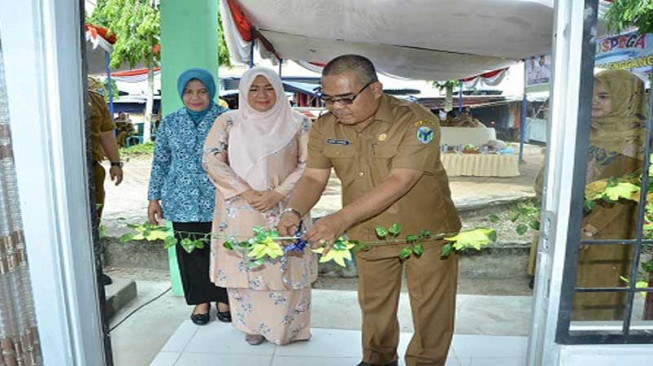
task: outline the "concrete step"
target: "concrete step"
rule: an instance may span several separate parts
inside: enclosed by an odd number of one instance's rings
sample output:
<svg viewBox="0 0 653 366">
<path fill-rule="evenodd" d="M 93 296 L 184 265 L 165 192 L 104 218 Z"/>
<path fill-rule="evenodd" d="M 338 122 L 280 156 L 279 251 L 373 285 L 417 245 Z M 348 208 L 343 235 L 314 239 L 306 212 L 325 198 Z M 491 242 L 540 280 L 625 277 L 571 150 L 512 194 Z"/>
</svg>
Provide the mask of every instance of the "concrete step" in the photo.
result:
<svg viewBox="0 0 653 366">
<path fill-rule="evenodd" d="M 137 297 L 137 290 L 136 281 L 129 279 L 112 277 L 113 283 L 110 285 L 105 286 L 106 302 L 106 308 L 107 318 L 110 319 L 121 309 L 129 305 L 129 303 Z"/>
</svg>

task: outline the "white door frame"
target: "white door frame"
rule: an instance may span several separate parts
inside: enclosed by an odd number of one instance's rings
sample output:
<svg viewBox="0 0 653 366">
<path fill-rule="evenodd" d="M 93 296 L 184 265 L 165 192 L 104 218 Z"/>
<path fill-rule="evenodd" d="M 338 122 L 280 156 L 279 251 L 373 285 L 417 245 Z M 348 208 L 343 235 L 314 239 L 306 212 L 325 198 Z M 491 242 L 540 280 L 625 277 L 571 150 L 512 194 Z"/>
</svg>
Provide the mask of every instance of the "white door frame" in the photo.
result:
<svg viewBox="0 0 653 366">
<path fill-rule="evenodd" d="M 582 63 L 584 20 L 596 15 L 591 8 L 585 8 L 585 0 L 556 0 L 554 7 L 553 59 L 547 151 L 545 160 L 546 164 L 541 223 L 541 236 L 539 244 L 531 328 L 529 339 L 527 362 L 529 366 L 542 365 L 559 365 L 561 361 L 560 352 L 563 346 L 555 342 L 561 297 L 563 275 L 565 262 L 572 192 L 572 182 L 575 172 L 576 143 Z M 595 27 L 591 31 L 596 39 L 597 31 Z"/>
<path fill-rule="evenodd" d="M 0 0 L 0 34 L 5 62 L 13 144 L 26 245 L 40 341 L 45 365 L 105 365 L 105 358 L 97 288 L 89 204 L 84 113 L 81 51 L 82 33 L 82 0 Z"/>
</svg>

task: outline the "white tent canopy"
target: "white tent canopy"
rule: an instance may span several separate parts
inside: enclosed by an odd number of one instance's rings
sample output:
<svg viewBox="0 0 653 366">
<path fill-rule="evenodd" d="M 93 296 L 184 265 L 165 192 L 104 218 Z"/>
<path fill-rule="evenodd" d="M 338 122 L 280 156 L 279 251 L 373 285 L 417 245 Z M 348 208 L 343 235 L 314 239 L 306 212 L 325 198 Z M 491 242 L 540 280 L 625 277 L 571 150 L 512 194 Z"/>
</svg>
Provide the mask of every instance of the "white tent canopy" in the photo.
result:
<svg viewBox="0 0 653 366">
<path fill-rule="evenodd" d="M 550 52 L 552 39 L 553 0 L 423 0 L 401 1 L 353 0 L 312 1 L 298 0 L 222 0 L 224 28 L 231 54 L 238 62 L 247 62 L 249 58 L 249 42 L 243 40 L 234 23 L 234 16 L 230 12 L 229 3 L 237 3 L 249 22 L 272 45 L 279 58 L 323 63 L 341 54 L 355 53 L 370 57 L 381 72 L 413 79 L 440 80 L 458 79 L 505 67 L 527 57 Z M 262 57 L 276 57 L 268 52 L 262 52 Z"/>
</svg>

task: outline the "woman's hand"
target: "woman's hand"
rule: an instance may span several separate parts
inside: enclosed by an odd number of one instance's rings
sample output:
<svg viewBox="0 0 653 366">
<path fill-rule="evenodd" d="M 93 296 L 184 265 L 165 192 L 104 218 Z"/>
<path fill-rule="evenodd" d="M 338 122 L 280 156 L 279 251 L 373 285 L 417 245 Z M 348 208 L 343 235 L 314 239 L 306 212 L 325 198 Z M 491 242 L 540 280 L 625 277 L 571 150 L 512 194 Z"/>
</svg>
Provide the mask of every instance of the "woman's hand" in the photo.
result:
<svg viewBox="0 0 653 366">
<path fill-rule="evenodd" d="M 263 212 L 267 211 L 274 207 L 282 200 L 284 196 L 278 192 L 274 190 L 268 190 L 270 191 L 258 192 L 257 197 L 253 200 L 255 201 L 249 204 L 258 211 Z"/>
<path fill-rule="evenodd" d="M 159 220 L 163 218 L 161 204 L 160 206 L 159 200 L 150 200 L 148 206 L 147 212 L 148 214 L 148 218 L 151 223 L 158 226 L 159 224 Z"/>
<path fill-rule="evenodd" d="M 254 206 L 253 205 L 256 199 L 260 196 L 260 192 L 250 189 L 240 194 L 240 195 L 250 206 Z"/>
</svg>

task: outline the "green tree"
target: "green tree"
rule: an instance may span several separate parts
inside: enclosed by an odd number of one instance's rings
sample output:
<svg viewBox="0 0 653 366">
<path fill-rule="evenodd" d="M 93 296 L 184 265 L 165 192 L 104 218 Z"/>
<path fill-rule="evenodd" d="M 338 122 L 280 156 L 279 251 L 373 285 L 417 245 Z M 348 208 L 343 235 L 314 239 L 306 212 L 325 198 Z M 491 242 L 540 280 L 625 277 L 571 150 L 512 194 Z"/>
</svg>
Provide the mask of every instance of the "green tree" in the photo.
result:
<svg viewBox="0 0 653 366">
<path fill-rule="evenodd" d="M 218 13 L 218 42 L 219 40 L 218 49 L 218 60 L 220 65 L 231 67 L 230 56 L 228 48 L 224 37 L 224 33 L 222 25 L 221 13 Z"/>
<path fill-rule="evenodd" d="M 152 118 L 154 86 L 154 68 L 159 66 L 160 56 L 159 47 L 160 31 L 160 13 L 155 1 L 145 0 L 99 0 L 89 20 L 94 24 L 108 28 L 110 34 L 114 34 L 117 39 L 111 54 L 110 66 L 117 69 L 124 63 L 128 63 L 132 69 L 139 63 L 143 63 L 148 71 L 147 96 L 146 103 L 144 133 L 144 141 L 150 140 L 150 129 Z"/>
<path fill-rule="evenodd" d="M 615 0 L 606 12 L 605 17 L 609 30 L 614 31 L 618 33 L 632 26 L 637 27 L 640 34 L 653 33 L 653 0 Z"/>
<path fill-rule="evenodd" d="M 453 109 L 453 89 L 459 85 L 459 80 L 449 80 L 447 81 L 433 81 L 432 86 L 441 90 L 446 90 L 444 110 L 448 112 Z"/>
</svg>

